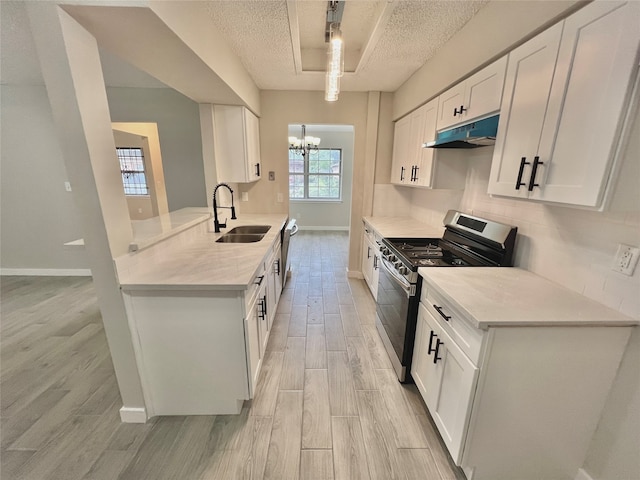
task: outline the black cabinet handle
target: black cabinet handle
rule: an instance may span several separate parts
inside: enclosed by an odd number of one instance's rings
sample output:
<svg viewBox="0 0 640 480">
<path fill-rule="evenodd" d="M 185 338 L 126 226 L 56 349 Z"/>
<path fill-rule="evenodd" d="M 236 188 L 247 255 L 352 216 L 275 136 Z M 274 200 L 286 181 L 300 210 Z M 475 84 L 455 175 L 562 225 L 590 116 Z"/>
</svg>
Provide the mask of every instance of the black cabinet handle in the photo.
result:
<svg viewBox="0 0 640 480">
<path fill-rule="evenodd" d="M 267 306 L 266 295 L 259 300 L 258 307 L 259 305 L 258 315 L 261 320 L 265 320 L 267 316 Z"/>
<path fill-rule="evenodd" d="M 263 304 L 263 319 L 264 321 L 267 317 L 267 301 L 266 294 L 263 298 L 262 302 Z"/>
<path fill-rule="evenodd" d="M 433 330 L 431 330 L 430 335 L 429 343 L 428 348 L 428 356 L 436 350 L 433 347 L 433 341 L 437 336 Z"/>
<path fill-rule="evenodd" d="M 404 179 L 404 174 L 405 168 L 403 165 L 401 168 L 400 182 L 401 181 L 405 180 Z"/>
<path fill-rule="evenodd" d="M 256 163 L 255 165 L 256 169 L 256 176 L 260 177 L 260 163 Z"/>
<path fill-rule="evenodd" d="M 519 190 L 521 186 L 524 186 L 525 184 L 522 180 L 523 173 L 524 171 L 525 165 L 529 165 L 531 163 L 526 161 L 526 157 L 522 157 L 521 160 L 520 164 L 519 171 L 515 188 L 517 190 Z"/>
<path fill-rule="evenodd" d="M 458 115 L 462 115 L 463 111 L 464 112 L 468 110 L 462 105 L 461 104 L 459 112 L 457 108 L 454 108 L 454 117 Z"/>
<path fill-rule="evenodd" d="M 543 164 L 545 163 L 539 160 L 539 156 L 535 156 L 533 164 L 532 171 L 528 187 L 528 191 L 532 191 L 534 187 L 538 187 L 540 185 L 537 183 L 535 183 L 535 180 L 537 172 L 538 166 Z"/>
<path fill-rule="evenodd" d="M 414 170 L 413 181 L 417 181 L 418 179 L 418 172 L 419 168 L 416 164 L 416 166 L 414 166 Z"/>
<path fill-rule="evenodd" d="M 367 258 L 368 260 L 371 256 L 371 247 L 369 246 L 366 248 L 368 249 L 367 252 Z"/>
<path fill-rule="evenodd" d="M 275 264 L 274 262 L 275 269 L 275 273 L 276 275 L 280 275 L 280 259 L 276 259 Z"/>
<path fill-rule="evenodd" d="M 262 276 L 256 277 L 256 281 L 254 283 L 259 286 L 260 286 L 264 278 L 264 275 L 260 275 Z"/>
<path fill-rule="evenodd" d="M 439 347 L 445 342 L 443 342 L 438 339 L 436 339 L 436 344 L 434 352 L 434 356 L 433 363 L 436 364 L 440 360 L 442 360 L 442 358 L 438 356 L 439 354 Z"/>
<path fill-rule="evenodd" d="M 451 316 L 447 316 L 442 310 L 442 307 L 438 306 L 435 304 L 433 304 L 433 306 L 439 314 L 443 317 L 445 321 L 449 321 L 452 317 Z"/>
</svg>

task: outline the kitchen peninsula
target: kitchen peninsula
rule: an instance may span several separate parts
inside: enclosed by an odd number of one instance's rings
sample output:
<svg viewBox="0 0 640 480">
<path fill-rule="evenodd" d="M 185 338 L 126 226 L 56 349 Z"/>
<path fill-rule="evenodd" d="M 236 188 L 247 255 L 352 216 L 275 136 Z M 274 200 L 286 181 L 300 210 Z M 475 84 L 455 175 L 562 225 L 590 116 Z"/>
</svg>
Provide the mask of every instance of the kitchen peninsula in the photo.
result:
<svg viewBox="0 0 640 480">
<path fill-rule="evenodd" d="M 147 418 L 158 415 L 234 414 L 240 411 L 243 401 L 253 397 L 256 383 L 281 287 L 280 233 L 287 219 L 287 215 L 240 215 L 239 220 L 229 220 L 222 232 L 214 234 L 211 215 L 202 208 L 188 213 L 202 214 L 188 227 L 171 236 L 171 230 L 160 233 L 152 227 L 133 242 L 144 247 L 115 259 L 118 277 L 126 307 L 139 373 L 143 387 Z M 216 241 L 236 226 L 263 225 L 270 227 L 261 240 L 250 243 L 220 243 Z"/>
</svg>

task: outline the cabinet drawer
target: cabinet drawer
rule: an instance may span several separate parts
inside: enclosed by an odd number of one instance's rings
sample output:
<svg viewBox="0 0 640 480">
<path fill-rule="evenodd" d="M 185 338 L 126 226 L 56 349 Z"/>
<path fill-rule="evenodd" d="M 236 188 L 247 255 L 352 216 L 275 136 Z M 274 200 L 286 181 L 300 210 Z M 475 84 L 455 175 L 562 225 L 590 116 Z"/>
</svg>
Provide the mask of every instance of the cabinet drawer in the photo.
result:
<svg viewBox="0 0 640 480">
<path fill-rule="evenodd" d="M 474 364 L 478 365 L 480 357 L 484 332 L 474 327 L 468 319 L 462 314 L 455 307 L 427 285 L 424 284 L 421 295 L 421 302 L 425 307 L 460 348 L 470 359 Z"/>
</svg>

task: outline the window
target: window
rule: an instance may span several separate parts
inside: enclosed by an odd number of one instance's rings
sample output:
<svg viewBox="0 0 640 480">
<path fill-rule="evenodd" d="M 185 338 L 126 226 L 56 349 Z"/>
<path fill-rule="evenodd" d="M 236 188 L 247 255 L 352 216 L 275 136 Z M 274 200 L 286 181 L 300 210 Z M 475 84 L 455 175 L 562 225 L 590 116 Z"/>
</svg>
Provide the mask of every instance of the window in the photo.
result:
<svg viewBox="0 0 640 480">
<path fill-rule="evenodd" d="M 124 185 L 125 195 L 132 195 L 136 196 L 145 195 L 149 195 L 144 168 L 144 158 L 142 148 L 129 147 L 125 148 L 117 147 L 117 155 L 120 163 L 123 185 Z"/>
<path fill-rule="evenodd" d="M 341 200 L 342 149 L 327 149 L 321 148 L 317 150 L 311 150 L 306 157 L 289 150 L 289 199 L 332 200 Z"/>
</svg>

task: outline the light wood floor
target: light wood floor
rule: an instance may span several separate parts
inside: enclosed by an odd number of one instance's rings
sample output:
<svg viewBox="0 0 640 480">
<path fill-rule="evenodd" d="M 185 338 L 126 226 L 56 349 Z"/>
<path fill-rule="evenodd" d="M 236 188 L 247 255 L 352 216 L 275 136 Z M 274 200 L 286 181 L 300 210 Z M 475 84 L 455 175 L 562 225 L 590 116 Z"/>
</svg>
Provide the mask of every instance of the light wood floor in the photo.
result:
<svg viewBox="0 0 640 480">
<path fill-rule="evenodd" d="M 120 424 L 118 412 L 121 402 L 91 279 L 68 277 L 1 277 L 1 479 L 14 479 L 154 479 L 306 479 L 413 479 L 428 480 L 465 478 L 451 463 L 415 387 L 398 384 L 375 327 L 375 304 L 363 281 L 346 278 L 347 233 L 300 233 L 292 239 L 291 254 L 294 274 L 283 292 L 254 400 L 246 403 L 241 416 L 160 417 L 143 424 Z"/>
</svg>

